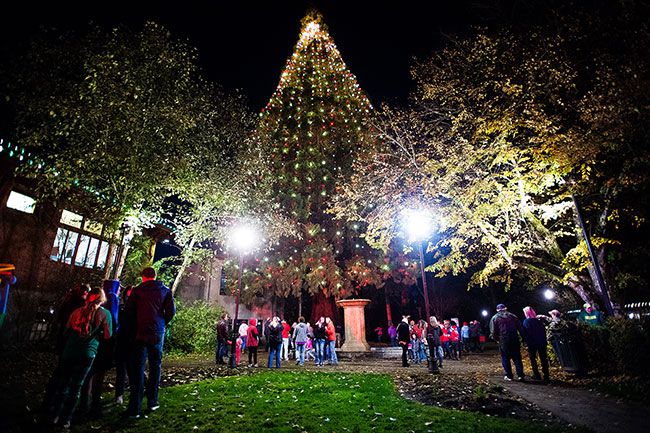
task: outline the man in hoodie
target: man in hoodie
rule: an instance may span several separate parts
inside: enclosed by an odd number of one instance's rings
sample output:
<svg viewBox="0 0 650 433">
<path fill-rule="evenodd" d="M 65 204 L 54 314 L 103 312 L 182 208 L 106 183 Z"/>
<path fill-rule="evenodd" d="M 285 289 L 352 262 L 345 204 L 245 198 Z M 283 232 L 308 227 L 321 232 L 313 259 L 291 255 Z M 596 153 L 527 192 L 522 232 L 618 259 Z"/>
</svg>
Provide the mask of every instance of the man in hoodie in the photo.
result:
<svg viewBox="0 0 650 433">
<path fill-rule="evenodd" d="M 149 410 L 159 409 L 158 396 L 165 329 L 174 316 L 176 311 L 172 292 L 160 281 L 156 281 L 156 271 L 149 266 L 141 272 L 142 283 L 133 290 L 125 308 L 125 315 L 135 317 L 136 333 L 131 360 L 132 382 L 127 415 L 132 418 L 138 418 L 140 414 L 144 385 L 145 356 L 149 364 L 149 371 L 147 387 L 147 402 Z"/>
<path fill-rule="evenodd" d="M 299 317 L 299 322 L 294 329 L 292 337 L 294 341 L 296 349 L 296 356 L 297 360 L 296 364 L 300 365 L 304 365 L 305 349 L 305 345 L 308 339 L 308 327 L 303 316 Z"/>
<path fill-rule="evenodd" d="M 504 304 L 500 304 L 496 308 L 497 312 L 492 318 L 490 322 L 490 332 L 493 339 L 498 342 L 501 355 L 503 369 L 505 373 L 504 380 L 511 381 L 513 378 L 510 360 L 512 360 L 515 365 L 518 380 L 523 380 L 524 376 L 523 367 L 520 350 L 520 343 L 519 336 L 523 336 L 523 329 L 520 320 L 513 314 L 509 312 Z"/>
</svg>

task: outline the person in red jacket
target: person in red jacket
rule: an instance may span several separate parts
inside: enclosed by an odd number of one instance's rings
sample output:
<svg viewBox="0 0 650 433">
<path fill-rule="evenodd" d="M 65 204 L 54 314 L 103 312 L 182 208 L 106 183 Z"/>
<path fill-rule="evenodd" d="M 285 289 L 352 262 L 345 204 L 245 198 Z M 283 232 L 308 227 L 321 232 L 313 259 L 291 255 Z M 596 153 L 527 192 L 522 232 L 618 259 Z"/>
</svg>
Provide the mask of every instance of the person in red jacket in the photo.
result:
<svg viewBox="0 0 650 433">
<path fill-rule="evenodd" d="M 289 335 L 291 330 L 291 326 L 283 319 L 281 322 L 283 328 L 282 333 L 282 356 L 285 361 L 289 361 Z"/>
<path fill-rule="evenodd" d="M 329 359 L 328 363 L 332 365 L 338 365 L 338 360 L 335 349 L 336 347 L 336 333 L 334 325 L 331 319 L 328 316 L 326 319 L 326 331 L 328 343 L 329 351 Z"/>
<path fill-rule="evenodd" d="M 448 358 L 450 357 L 450 349 L 449 351 L 450 346 L 448 329 L 444 324 L 441 328 L 441 336 L 440 334 L 441 347 L 443 348 L 444 356 Z"/>
<path fill-rule="evenodd" d="M 248 367 L 258 367 L 257 356 L 257 351 L 259 344 L 259 332 L 256 326 L 258 322 L 252 317 L 249 321 L 249 325 L 247 329 L 247 336 L 246 340 L 248 349 Z"/>
<path fill-rule="evenodd" d="M 456 325 L 455 324 L 451 326 L 449 332 L 450 350 L 450 354 L 453 360 L 459 360 L 459 333 Z"/>
</svg>

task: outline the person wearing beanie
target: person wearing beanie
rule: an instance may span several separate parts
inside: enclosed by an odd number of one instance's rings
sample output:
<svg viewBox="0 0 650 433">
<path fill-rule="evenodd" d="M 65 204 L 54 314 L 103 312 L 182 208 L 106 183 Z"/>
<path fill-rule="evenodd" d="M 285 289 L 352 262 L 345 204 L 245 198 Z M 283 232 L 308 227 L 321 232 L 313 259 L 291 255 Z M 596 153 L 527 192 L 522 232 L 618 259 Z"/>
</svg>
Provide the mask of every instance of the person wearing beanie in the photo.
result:
<svg viewBox="0 0 650 433">
<path fill-rule="evenodd" d="M 538 381 L 542 379 L 539 373 L 537 359 L 539 357 L 542 369 L 543 381 L 549 383 L 549 365 L 547 355 L 547 342 L 546 331 L 543 323 L 538 319 L 536 314 L 532 307 L 528 306 L 523 309 L 525 319 L 522 326 L 525 332 L 524 334 L 533 373 L 533 378 Z"/>
<path fill-rule="evenodd" d="M 498 304 L 496 309 L 497 313 L 491 318 L 490 325 L 490 332 L 492 337 L 499 345 L 503 369 L 505 373 L 504 380 L 509 381 L 513 379 L 511 361 L 515 364 L 517 379 L 521 381 L 524 379 L 524 373 L 520 350 L 520 343 L 519 336 L 523 336 L 523 329 L 520 321 L 515 315 L 507 311 L 507 307 L 503 304 Z"/>
<path fill-rule="evenodd" d="M 578 317 L 578 321 L 584 323 L 591 325 L 604 325 L 604 319 L 603 315 L 599 310 L 595 309 L 591 303 L 584 303 L 583 308 Z"/>
</svg>

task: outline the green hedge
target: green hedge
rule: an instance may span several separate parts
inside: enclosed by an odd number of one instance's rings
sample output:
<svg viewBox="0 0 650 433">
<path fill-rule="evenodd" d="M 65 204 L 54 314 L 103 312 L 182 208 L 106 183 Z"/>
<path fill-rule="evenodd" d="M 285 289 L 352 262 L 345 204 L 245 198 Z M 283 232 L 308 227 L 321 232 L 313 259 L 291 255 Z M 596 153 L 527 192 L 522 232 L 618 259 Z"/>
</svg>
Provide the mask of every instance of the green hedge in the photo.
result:
<svg viewBox="0 0 650 433">
<path fill-rule="evenodd" d="M 591 326 L 580 323 L 580 329 L 591 370 L 604 374 L 617 373 L 645 376 L 650 375 L 650 325 L 650 320 L 631 320 L 623 318 L 609 318 L 604 326 Z"/>
<path fill-rule="evenodd" d="M 215 350 L 216 340 L 216 324 L 224 310 L 221 306 L 214 306 L 204 301 L 196 301 L 190 304 L 185 305 L 177 301 L 177 313 L 169 327 L 165 343 L 167 351 L 178 353 L 207 353 Z"/>
</svg>

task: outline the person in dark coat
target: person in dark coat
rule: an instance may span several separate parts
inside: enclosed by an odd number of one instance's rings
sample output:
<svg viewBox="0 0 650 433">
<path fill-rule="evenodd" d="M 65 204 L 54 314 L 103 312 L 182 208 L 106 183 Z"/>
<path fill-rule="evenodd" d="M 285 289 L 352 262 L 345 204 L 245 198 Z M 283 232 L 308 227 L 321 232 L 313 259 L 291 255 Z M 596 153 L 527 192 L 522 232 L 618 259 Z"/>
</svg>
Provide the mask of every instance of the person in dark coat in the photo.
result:
<svg viewBox="0 0 650 433">
<path fill-rule="evenodd" d="M 269 328 L 269 337 L 268 335 L 269 345 L 268 368 L 272 368 L 273 363 L 274 359 L 275 361 L 276 368 L 280 368 L 281 361 L 282 341 L 282 332 L 284 328 L 279 318 L 280 317 L 274 317 L 270 323 Z"/>
<path fill-rule="evenodd" d="M 408 321 L 408 316 L 403 316 L 402 321 L 398 324 L 397 329 L 398 343 L 402 349 L 402 366 L 407 367 L 409 366 L 407 358 L 408 346 L 410 338 L 410 329 Z"/>
<path fill-rule="evenodd" d="M 227 313 L 223 313 L 221 317 L 216 326 L 217 342 L 215 361 L 217 365 L 225 364 L 223 358 L 228 355 L 228 348 L 229 344 L 228 335 L 228 325 L 229 317 Z"/>
<path fill-rule="evenodd" d="M 130 388 L 129 406 L 126 414 L 132 418 L 139 418 L 144 388 L 145 357 L 148 361 L 149 369 L 147 388 L 147 402 L 149 410 L 159 409 L 158 396 L 165 331 L 166 327 L 175 315 L 176 310 L 172 292 L 161 281 L 157 281 L 155 269 L 148 267 L 141 272 L 142 283 L 132 291 L 125 309 L 125 315 L 136 316 L 136 332 L 131 360 L 132 378 Z"/>
<path fill-rule="evenodd" d="M 129 286 L 121 290 L 121 300 L 119 308 L 119 325 L 117 331 L 115 352 L 114 357 L 116 369 L 115 400 L 117 404 L 121 405 L 124 401 L 124 395 L 129 365 L 129 355 L 132 351 L 133 344 L 135 340 L 136 328 L 136 320 L 135 316 L 125 314 L 125 307 L 130 295 L 133 290 L 133 286 Z"/>
<path fill-rule="evenodd" d="M 546 383 L 549 381 L 549 365 L 547 355 L 547 340 L 545 326 L 538 318 L 533 308 L 528 306 L 523 309 L 524 314 L 526 318 L 523 323 L 524 334 L 533 373 L 533 378 L 538 381 L 542 379 L 539 373 L 537 362 L 538 356 L 542 367 L 543 381 Z"/>
<path fill-rule="evenodd" d="M 315 356 L 315 365 L 320 366 L 324 366 L 325 356 L 325 346 L 327 338 L 325 319 L 324 317 L 320 317 L 320 318 L 314 326 L 313 329 L 314 338 Z"/>
<path fill-rule="evenodd" d="M 427 328 L 427 338 L 429 349 L 429 362 L 431 362 L 431 372 L 438 372 L 440 367 L 442 367 L 443 354 L 440 337 L 441 333 L 441 329 L 436 317 L 432 315 L 429 320 L 429 325 Z"/>
<path fill-rule="evenodd" d="M 479 322 L 475 320 L 470 323 L 469 327 L 470 343 L 470 348 L 472 352 L 478 351 L 479 343 L 480 327 Z"/>
<path fill-rule="evenodd" d="M 497 305 L 497 312 L 492 318 L 490 322 L 490 330 L 492 338 L 498 342 L 501 355 L 502 365 L 505 373 L 504 380 L 513 380 L 512 369 L 510 361 L 511 359 L 515 365 L 518 380 L 524 380 L 524 375 L 523 366 L 521 358 L 519 336 L 523 336 L 523 329 L 520 320 L 513 314 L 509 312 L 504 304 Z"/>
</svg>

